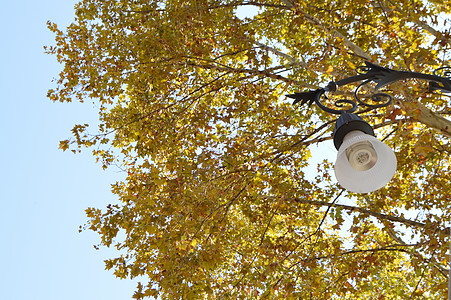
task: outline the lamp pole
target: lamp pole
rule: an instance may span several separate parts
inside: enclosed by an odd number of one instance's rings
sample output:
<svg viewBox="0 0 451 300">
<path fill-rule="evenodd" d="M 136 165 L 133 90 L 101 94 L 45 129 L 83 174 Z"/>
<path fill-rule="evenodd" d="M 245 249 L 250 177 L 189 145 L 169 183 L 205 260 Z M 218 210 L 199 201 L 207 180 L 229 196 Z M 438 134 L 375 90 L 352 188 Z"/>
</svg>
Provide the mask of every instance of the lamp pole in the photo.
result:
<svg viewBox="0 0 451 300">
<path fill-rule="evenodd" d="M 428 92 L 440 91 L 446 93 L 451 93 L 451 67 L 443 67 L 436 70 L 431 74 L 394 70 L 376 65 L 366 61 L 365 65 L 356 69 L 358 75 L 345 78 L 336 82 L 332 81 L 325 87 L 303 92 L 298 92 L 286 96 L 294 99 L 293 105 L 298 103 L 302 105 L 306 104 L 310 107 L 314 103 L 321 109 L 327 113 L 340 115 L 335 125 L 334 132 L 334 144 L 338 151 L 337 161 L 335 165 L 335 174 L 340 185 L 349 191 L 361 193 L 367 193 L 379 189 L 389 182 L 395 173 L 396 169 L 396 158 L 393 152 L 384 144 L 376 139 L 372 127 L 360 117 L 352 113 L 360 107 L 375 109 L 391 105 L 393 98 L 389 94 L 378 91 L 383 87 L 401 80 L 410 79 L 418 79 L 428 81 Z M 334 106 L 339 109 L 327 107 L 321 101 L 322 95 L 327 99 L 326 93 L 336 91 L 340 86 L 361 82 L 354 91 L 354 99 L 341 99 L 334 102 Z M 370 97 L 375 104 L 370 104 L 362 100 L 358 95 L 360 88 L 369 83 L 375 83 L 376 92 Z M 448 286 L 448 300 L 451 300 L 451 227 L 450 229 L 450 242 L 449 246 L 450 254 Z M 439 76 L 440 71 L 445 76 Z"/>
</svg>

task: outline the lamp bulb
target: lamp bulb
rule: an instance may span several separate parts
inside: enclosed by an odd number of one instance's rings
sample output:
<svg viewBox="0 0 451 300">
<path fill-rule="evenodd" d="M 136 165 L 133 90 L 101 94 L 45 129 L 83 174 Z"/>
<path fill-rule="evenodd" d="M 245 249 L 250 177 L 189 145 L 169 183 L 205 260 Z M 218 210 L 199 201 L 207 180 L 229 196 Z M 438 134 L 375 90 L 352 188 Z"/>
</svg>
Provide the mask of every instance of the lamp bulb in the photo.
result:
<svg viewBox="0 0 451 300">
<path fill-rule="evenodd" d="M 365 171 L 370 169 L 376 164 L 377 160 L 377 154 L 374 148 L 370 142 L 366 141 L 362 141 L 349 146 L 346 150 L 346 155 L 348 160 L 351 167 L 357 171 Z"/>
</svg>

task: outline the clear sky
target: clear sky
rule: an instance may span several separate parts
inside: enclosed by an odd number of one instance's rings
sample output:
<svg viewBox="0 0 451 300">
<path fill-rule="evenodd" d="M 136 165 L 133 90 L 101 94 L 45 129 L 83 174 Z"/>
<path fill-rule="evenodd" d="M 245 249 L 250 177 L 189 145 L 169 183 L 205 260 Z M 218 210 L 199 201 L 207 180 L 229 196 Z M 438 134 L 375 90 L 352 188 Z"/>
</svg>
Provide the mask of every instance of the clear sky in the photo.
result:
<svg viewBox="0 0 451 300">
<path fill-rule="evenodd" d="M 44 54 L 43 46 L 53 43 L 53 34 L 45 27 L 48 19 L 62 26 L 68 25 L 73 20 L 75 0 L 17 0 L 3 2 L 0 12 L 1 44 L 0 48 L 1 66 L 0 78 L 1 96 L 1 107 L 0 130 L 2 142 L 0 150 L 1 166 L 1 191 L 2 216 L 0 220 L 1 248 L 0 299 L 10 300 L 69 299 L 85 300 L 97 299 L 130 299 L 136 283 L 115 278 L 112 272 L 104 270 L 104 259 L 113 255 L 109 249 L 95 250 L 92 246 L 98 242 L 96 234 L 87 231 L 78 234 L 78 227 L 87 221 L 83 210 L 90 206 L 102 208 L 116 200 L 110 192 L 110 184 L 124 176 L 114 170 L 103 171 L 88 151 L 82 155 L 58 150 L 59 141 L 70 137 L 70 129 L 77 123 L 92 123 L 96 118 L 96 111 L 92 104 L 67 104 L 53 103 L 45 97 L 48 89 L 54 87 L 51 80 L 56 77 L 61 68 L 54 57 Z"/>
</svg>

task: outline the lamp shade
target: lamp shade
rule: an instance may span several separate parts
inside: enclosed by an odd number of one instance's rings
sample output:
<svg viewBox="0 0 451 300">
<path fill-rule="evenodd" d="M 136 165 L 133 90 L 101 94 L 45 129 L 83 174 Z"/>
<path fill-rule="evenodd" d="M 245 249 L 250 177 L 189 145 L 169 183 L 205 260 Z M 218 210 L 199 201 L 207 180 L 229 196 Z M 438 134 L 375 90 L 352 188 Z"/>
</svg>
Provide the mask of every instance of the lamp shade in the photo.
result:
<svg viewBox="0 0 451 300">
<path fill-rule="evenodd" d="M 379 189 L 386 185 L 395 174 L 397 163 L 396 157 L 391 148 L 373 136 L 365 133 L 359 130 L 354 130 L 349 132 L 345 135 L 341 144 L 338 150 L 337 159 L 335 166 L 335 175 L 340 185 L 347 190 L 358 193 L 368 193 Z"/>
</svg>

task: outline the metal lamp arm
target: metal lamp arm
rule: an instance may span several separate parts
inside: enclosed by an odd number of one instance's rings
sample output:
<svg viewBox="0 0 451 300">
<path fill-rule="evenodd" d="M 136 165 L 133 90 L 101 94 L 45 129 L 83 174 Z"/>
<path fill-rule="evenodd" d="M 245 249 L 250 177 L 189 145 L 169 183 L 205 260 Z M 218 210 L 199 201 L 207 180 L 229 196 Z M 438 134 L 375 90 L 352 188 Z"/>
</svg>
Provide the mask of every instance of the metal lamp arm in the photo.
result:
<svg viewBox="0 0 451 300">
<path fill-rule="evenodd" d="M 443 67 L 434 71 L 434 74 L 427 74 L 415 72 L 403 71 L 398 71 L 376 65 L 366 61 L 364 66 L 359 67 L 355 70 L 360 74 L 342 79 L 336 82 L 332 81 L 325 87 L 310 91 L 291 94 L 286 96 L 295 99 L 293 105 L 299 102 L 303 105 L 307 103 L 310 106 L 314 103 L 323 110 L 332 114 L 351 113 L 357 110 L 359 106 L 374 108 L 384 107 L 389 105 L 392 101 L 392 96 L 382 92 L 376 93 L 372 95 L 372 100 L 379 104 L 371 104 L 363 102 L 358 96 L 358 90 L 363 86 L 371 82 L 377 83 L 375 89 L 378 90 L 384 86 L 402 80 L 414 78 L 429 81 L 429 93 L 438 90 L 447 93 L 451 93 L 451 67 Z M 341 99 L 333 103 L 336 107 L 341 108 L 347 105 L 351 105 L 351 108 L 345 109 L 334 109 L 326 106 L 321 103 L 321 97 L 324 96 L 327 100 L 326 92 L 334 92 L 339 87 L 360 81 L 364 81 L 355 89 L 354 96 L 355 100 Z M 442 70 L 445 76 L 445 78 L 436 74 Z"/>
</svg>

